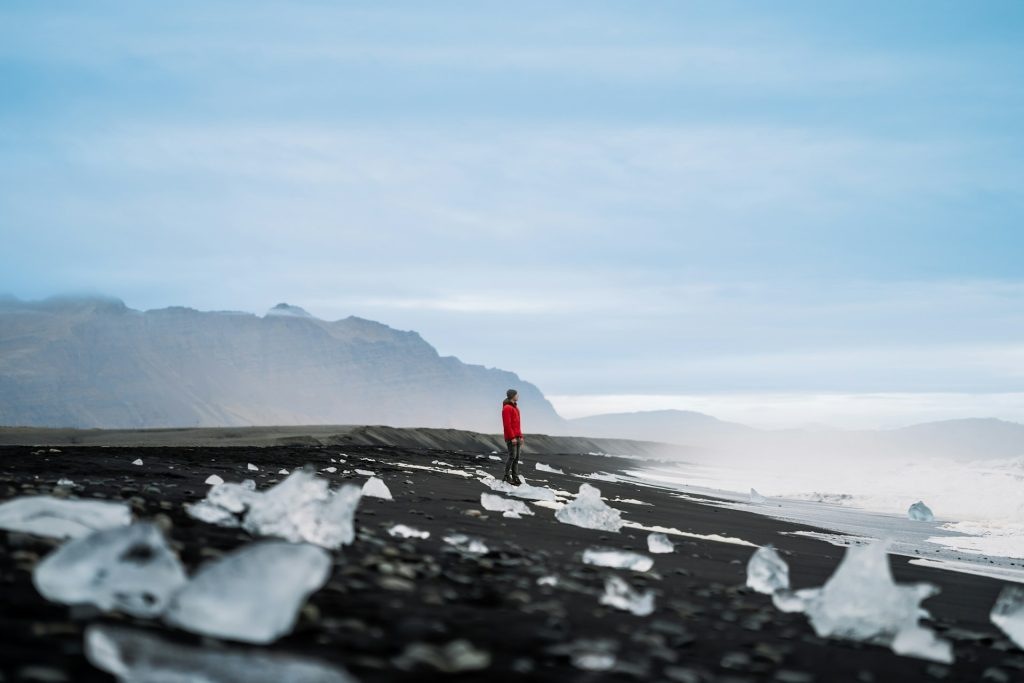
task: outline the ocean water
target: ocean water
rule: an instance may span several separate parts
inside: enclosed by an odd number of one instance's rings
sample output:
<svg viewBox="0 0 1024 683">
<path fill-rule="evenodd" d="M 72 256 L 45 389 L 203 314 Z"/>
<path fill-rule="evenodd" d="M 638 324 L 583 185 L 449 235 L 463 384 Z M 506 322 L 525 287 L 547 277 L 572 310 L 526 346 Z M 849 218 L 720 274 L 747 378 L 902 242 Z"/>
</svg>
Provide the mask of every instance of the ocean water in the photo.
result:
<svg viewBox="0 0 1024 683">
<path fill-rule="evenodd" d="M 1013 567 L 1024 566 L 1024 530 L 1024 457 L 1000 460 L 905 462 L 871 460 L 835 462 L 819 460 L 779 463 L 768 460 L 753 460 L 740 464 L 709 465 L 705 464 L 664 465 L 631 471 L 637 482 L 654 482 L 686 492 L 713 495 L 724 499 L 723 505 L 830 529 L 838 534 L 893 539 L 896 552 L 958 562 L 972 562 Z M 907 517 L 908 506 L 920 500 L 931 508 L 937 520 L 932 523 L 910 521 Z M 749 494 L 751 487 L 770 500 L 764 504 L 752 503 Z M 850 540 L 836 537 L 841 544 Z"/>
</svg>

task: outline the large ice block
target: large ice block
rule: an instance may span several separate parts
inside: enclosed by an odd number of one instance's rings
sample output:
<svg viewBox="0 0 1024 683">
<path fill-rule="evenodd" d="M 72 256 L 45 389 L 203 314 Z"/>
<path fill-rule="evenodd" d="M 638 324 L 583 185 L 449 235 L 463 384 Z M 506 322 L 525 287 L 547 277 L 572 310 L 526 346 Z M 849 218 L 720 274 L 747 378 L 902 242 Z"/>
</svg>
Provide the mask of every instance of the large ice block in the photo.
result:
<svg viewBox="0 0 1024 683">
<path fill-rule="evenodd" d="M 8 530 L 58 538 L 80 538 L 101 529 L 125 526 L 131 524 L 131 510 L 126 504 L 92 500 L 65 499 L 48 496 L 26 496 L 13 499 L 0 504 L 0 528 Z"/>
<path fill-rule="evenodd" d="M 168 546 L 160 529 L 154 524 L 141 523 L 128 526 L 98 531 L 88 536 L 70 541 L 55 550 L 41 561 L 34 570 L 33 581 L 37 589 L 46 599 L 67 604 L 92 604 L 103 610 L 120 610 L 139 617 L 152 617 L 161 613 L 173 594 L 183 586 L 187 579 L 179 559 Z"/>
<path fill-rule="evenodd" d="M 636 591 L 624 580 L 620 577 L 612 575 L 605 579 L 605 592 L 600 599 L 601 604 L 608 605 L 620 610 L 627 611 L 637 616 L 648 616 L 654 611 L 654 592 L 649 590 L 642 593 Z"/>
<path fill-rule="evenodd" d="M 533 511 L 523 502 L 516 500 L 507 499 L 493 494 L 481 493 L 481 505 L 485 510 L 502 512 L 505 517 L 517 518 L 523 515 L 534 515 Z"/>
<path fill-rule="evenodd" d="M 600 490 L 591 485 L 585 483 L 580 485 L 578 494 L 575 499 L 557 511 L 554 515 L 558 521 L 590 529 L 618 532 L 623 525 L 620 512 L 610 507 L 601 499 Z"/>
<path fill-rule="evenodd" d="M 657 554 L 672 553 L 675 547 L 672 541 L 663 533 L 657 532 L 653 532 L 648 535 L 647 540 L 648 548 L 649 552 Z"/>
<path fill-rule="evenodd" d="M 1019 647 L 1024 648 L 1024 587 L 1017 585 L 1007 585 L 1000 593 L 990 615 L 991 621 L 997 626 Z"/>
<path fill-rule="evenodd" d="M 292 631 L 299 611 L 310 595 L 322 586 L 330 575 L 331 556 L 321 548 L 310 544 L 294 544 L 281 541 L 265 541 L 250 544 L 202 567 L 186 586 L 173 597 L 164 615 L 164 620 L 172 625 L 198 634 L 265 645 Z"/>
<path fill-rule="evenodd" d="M 393 500 L 393 497 L 387 485 L 380 479 L 376 477 L 371 477 L 363 484 L 362 491 L 362 496 L 371 497 L 387 500 Z"/>
<path fill-rule="evenodd" d="M 771 595 L 777 591 L 789 589 L 789 569 L 787 564 L 779 555 L 773 546 L 769 544 L 758 549 L 751 557 L 747 565 L 747 586 L 760 593 Z"/>
<path fill-rule="evenodd" d="M 908 510 L 908 518 L 915 521 L 934 521 L 934 516 L 932 510 L 925 504 L 921 500 L 911 505 Z"/>
<path fill-rule="evenodd" d="M 250 649 L 229 649 L 185 645 L 168 641 L 146 631 L 100 624 L 86 628 L 84 640 L 85 655 L 94 666 L 115 676 L 120 683 L 357 683 L 356 679 L 340 669 L 307 659 Z"/>
</svg>

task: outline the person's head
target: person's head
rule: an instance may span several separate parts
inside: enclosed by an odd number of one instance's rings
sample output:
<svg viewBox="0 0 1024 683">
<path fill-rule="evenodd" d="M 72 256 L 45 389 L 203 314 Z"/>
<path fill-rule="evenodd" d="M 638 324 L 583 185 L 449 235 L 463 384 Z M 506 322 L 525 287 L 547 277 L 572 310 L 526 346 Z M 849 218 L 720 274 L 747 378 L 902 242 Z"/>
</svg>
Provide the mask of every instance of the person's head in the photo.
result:
<svg viewBox="0 0 1024 683">
<path fill-rule="evenodd" d="M 506 393 L 506 400 L 512 402 L 517 402 L 518 398 L 518 394 L 517 390 L 513 389 L 508 389 Z"/>
</svg>

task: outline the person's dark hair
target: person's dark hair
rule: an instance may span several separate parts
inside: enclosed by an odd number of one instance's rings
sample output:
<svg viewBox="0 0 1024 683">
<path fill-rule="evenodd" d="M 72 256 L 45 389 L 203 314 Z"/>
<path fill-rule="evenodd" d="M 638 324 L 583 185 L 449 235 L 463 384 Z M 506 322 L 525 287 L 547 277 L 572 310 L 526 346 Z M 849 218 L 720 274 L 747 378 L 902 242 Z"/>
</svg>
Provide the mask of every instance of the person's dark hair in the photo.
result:
<svg viewBox="0 0 1024 683">
<path fill-rule="evenodd" d="M 506 399 L 511 401 L 515 399 L 518 395 L 518 391 L 514 389 L 508 389 L 506 393 Z"/>
</svg>

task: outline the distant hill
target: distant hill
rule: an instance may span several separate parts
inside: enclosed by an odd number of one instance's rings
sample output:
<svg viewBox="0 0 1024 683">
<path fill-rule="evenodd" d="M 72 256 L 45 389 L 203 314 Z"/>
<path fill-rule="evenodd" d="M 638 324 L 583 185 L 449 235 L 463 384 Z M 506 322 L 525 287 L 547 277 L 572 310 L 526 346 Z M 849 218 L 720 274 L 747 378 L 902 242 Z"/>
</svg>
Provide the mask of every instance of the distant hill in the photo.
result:
<svg viewBox="0 0 1024 683">
<path fill-rule="evenodd" d="M 560 431 L 563 421 L 538 389 L 511 372 L 463 363 L 454 357 L 443 357 L 415 332 L 396 330 L 377 322 L 353 317 L 335 321 L 320 320 L 298 307 L 280 303 L 263 316 L 231 311 L 205 312 L 179 306 L 142 312 L 128 308 L 121 300 L 100 297 L 58 298 L 28 302 L 0 297 L 0 425 L 123 428 L 319 424 L 387 424 L 392 426 L 459 428 L 491 433 L 500 431 L 500 404 L 507 388 L 516 387 L 529 411 L 523 422 L 530 431 Z"/>
<path fill-rule="evenodd" d="M 567 420 L 567 430 L 593 437 L 638 439 L 683 444 L 701 444 L 727 437 L 749 434 L 756 430 L 738 423 L 727 422 L 699 412 L 676 410 L 659 410 L 624 413 L 614 413 Z"/>
</svg>

